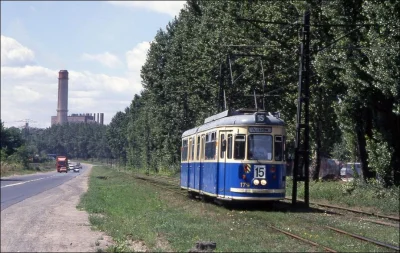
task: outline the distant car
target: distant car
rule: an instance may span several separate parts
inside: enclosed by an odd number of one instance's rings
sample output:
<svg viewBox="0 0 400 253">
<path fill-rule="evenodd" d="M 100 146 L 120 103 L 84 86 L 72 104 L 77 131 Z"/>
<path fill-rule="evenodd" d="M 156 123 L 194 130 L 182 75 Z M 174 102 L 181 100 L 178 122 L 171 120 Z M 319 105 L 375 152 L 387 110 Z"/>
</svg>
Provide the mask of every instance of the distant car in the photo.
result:
<svg viewBox="0 0 400 253">
<path fill-rule="evenodd" d="M 76 167 L 75 164 L 71 163 L 69 163 L 68 166 L 68 170 L 72 170 Z"/>
<path fill-rule="evenodd" d="M 75 172 L 80 172 L 80 169 L 77 167 L 76 167 L 72 170 Z"/>
<path fill-rule="evenodd" d="M 75 166 L 76 167 L 80 169 L 82 169 L 82 166 L 78 161 Z"/>
<path fill-rule="evenodd" d="M 341 177 L 352 176 L 353 176 L 353 171 L 350 169 L 345 168 L 347 167 L 343 167 L 340 171 L 340 173 Z"/>
<path fill-rule="evenodd" d="M 348 163 L 345 165 L 346 166 L 341 168 L 340 173 L 341 177 L 354 177 L 354 174 L 361 175 L 362 173 L 361 168 L 361 164 L 359 163 Z"/>
</svg>

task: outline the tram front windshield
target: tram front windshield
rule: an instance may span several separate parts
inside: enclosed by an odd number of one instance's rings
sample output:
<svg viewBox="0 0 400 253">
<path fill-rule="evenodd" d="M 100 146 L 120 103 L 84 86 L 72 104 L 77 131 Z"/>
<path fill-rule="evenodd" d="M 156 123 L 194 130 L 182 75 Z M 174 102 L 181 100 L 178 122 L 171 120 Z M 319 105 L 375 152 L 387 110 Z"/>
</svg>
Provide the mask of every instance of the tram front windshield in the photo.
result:
<svg viewBox="0 0 400 253">
<path fill-rule="evenodd" d="M 272 160 L 272 137 L 271 135 L 261 134 L 251 134 L 253 135 L 249 135 L 248 148 L 248 159 L 251 160 Z"/>
</svg>

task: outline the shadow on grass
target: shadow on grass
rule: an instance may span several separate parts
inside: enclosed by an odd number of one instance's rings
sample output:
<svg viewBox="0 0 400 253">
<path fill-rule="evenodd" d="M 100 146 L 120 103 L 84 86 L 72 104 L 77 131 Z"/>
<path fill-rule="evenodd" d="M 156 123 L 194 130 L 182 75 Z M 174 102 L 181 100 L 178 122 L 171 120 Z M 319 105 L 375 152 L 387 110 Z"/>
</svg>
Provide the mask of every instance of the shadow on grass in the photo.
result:
<svg viewBox="0 0 400 253">
<path fill-rule="evenodd" d="M 222 206 L 228 210 L 243 211 L 260 211 L 271 212 L 294 213 L 319 213 L 338 214 L 335 212 L 327 211 L 315 208 L 305 206 L 304 204 L 300 203 L 294 206 L 290 203 L 277 201 L 271 201 L 267 202 L 226 202 L 222 202 Z"/>
</svg>

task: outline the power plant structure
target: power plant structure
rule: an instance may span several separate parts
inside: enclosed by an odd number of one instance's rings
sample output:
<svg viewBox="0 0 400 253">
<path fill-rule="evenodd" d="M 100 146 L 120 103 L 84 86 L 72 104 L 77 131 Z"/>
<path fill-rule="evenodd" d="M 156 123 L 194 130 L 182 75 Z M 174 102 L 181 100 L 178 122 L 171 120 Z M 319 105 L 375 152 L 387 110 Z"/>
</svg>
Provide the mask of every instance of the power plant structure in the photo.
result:
<svg viewBox="0 0 400 253">
<path fill-rule="evenodd" d="M 57 116 L 51 116 L 51 125 L 59 124 L 72 123 L 96 123 L 104 125 L 104 113 L 97 113 L 97 118 L 95 113 L 75 113 L 68 116 L 68 82 L 69 78 L 68 74 L 69 74 L 67 70 L 59 70 L 58 87 L 58 95 L 57 112 Z"/>
</svg>

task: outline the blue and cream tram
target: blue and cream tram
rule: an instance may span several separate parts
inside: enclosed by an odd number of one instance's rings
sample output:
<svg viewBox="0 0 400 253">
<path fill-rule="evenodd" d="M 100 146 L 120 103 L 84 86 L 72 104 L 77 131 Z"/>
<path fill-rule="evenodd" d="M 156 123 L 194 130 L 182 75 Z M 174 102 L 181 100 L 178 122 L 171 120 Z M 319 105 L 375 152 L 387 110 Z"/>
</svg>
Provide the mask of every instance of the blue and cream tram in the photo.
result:
<svg viewBox="0 0 400 253">
<path fill-rule="evenodd" d="M 226 111 L 210 117 L 205 120 L 204 125 L 185 131 L 182 136 L 181 163 L 181 176 L 180 180 L 181 188 L 187 190 L 192 194 L 207 195 L 222 200 L 246 200 L 259 201 L 284 199 L 285 193 L 286 164 L 284 155 L 286 130 L 284 122 L 270 113 L 263 111 L 247 110 L 242 109 L 234 111 Z"/>
</svg>

